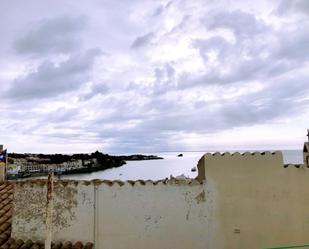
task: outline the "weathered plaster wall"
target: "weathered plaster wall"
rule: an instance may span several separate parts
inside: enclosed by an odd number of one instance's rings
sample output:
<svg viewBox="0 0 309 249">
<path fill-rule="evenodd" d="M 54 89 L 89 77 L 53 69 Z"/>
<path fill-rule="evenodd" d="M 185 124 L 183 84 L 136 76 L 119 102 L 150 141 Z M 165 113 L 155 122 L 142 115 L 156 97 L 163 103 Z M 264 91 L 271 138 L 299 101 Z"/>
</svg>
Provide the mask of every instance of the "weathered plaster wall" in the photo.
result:
<svg viewBox="0 0 309 249">
<path fill-rule="evenodd" d="M 283 166 L 282 152 L 277 152 L 273 154 L 267 152 L 263 154 L 259 153 L 252 154 L 246 153 L 243 155 L 236 153 L 232 155 L 228 153 L 223 155 L 219 154 L 205 154 L 199 163 L 199 179 L 206 178 L 206 182 L 211 180 L 214 184 L 216 196 L 216 216 L 220 230 L 218 231 L 222 236 L 222 240 L 224 244 L 223 248 L 265 248 L 281 246 L 308 244 L 309 224 L 309 169 L 303 165 L 289 165 Z"/>
<path fill-rule="evenodd" d="M 63 181 L 55 183 L 55 199 L 54 240 L 78 240 L 94 242 L 97 249 L 108 248 L 112 249 L 143 248 L 153 249 L 162 248 L 168 249 L 173 248 L 186 249 L 190 248 L 213 249 L 263 248 L 280 246 L 308 244 L 309 224 L 309 169 L 303 165 L 283 165 L 282 152 L 270 153 L 265 153 L 205 154 L 198 163 L 198 180 L 179 180 L 173 179 L 165 181 L 131 181 L 127 182 L 113 181 Z M 45 239 L 44 225 L 45 217 L 46 181 L 37 181 L 16 182 L 12 236 L 18 238 Z"/>
<path fill-rule="evenodd" d="M 146 182 L 144 186 L 138 182 L 133 185 L 129 184 L 122 186 L 117 186 L 116 184 L 109 188 L 103 185 L 99 185 L 96 193 L 98 213 L 97 219 L 96 240 L 96 247 L 118 249 L 131 248 L 142 249 L 146 248 L 150 249 L 167 248 L 181 248 L 185 249 L 192 248 L 218 248 L 220 241 L 215 238 L 216 224 L 213 214 L 215 207 L 215 202 L 211 190 L 211 186 L 206 186 L 195 181 L 190 184 L 170 181 L 169 183 L 159 182 L 156 186 L 151 182 Z"/>
<path fill-rule="evenodd" d="M 94 208 L 93 210 L 94 201 L 93 188 L 83 184 L 78 184 L 75 182 L 59 182 L 54 185 L 53 202 L 53 235 L 56 240 L 69 241 L 67 240 L 75 241 L 79 240 L 86 241 L 93 241 L 93 226 Z M 14 200 L 14 207 L 12 233 L 12 237 L 24 239 L 30 238 L 34 240 L 40 240 L 45 238 L 46 196 L 47 189 L 46 186 L 46 181 L 40 180 L 35 181 L 17 182 L 15 185 Z"/>
<path fill-rule="evenodd" d="M 192 247 L 197 248 L 219 248 L 221 241 L 216 236 L 216 220 L 214 216 L 215 206 L 211 183 L 203 184 L 195 180 L 174 180 L 154 182 L 150 181 L 123 182 L 111 181 L 78 181 L 56 182 L 54 192 L 54 207 L 55 211 L 53 240 L 89 241 L 95 243 L 96 248 L 125 249 L 129 248 L 144 249 L 147 244 L 147 249 L 168 248 L 179 248 L 187 249 Z M 12 233 L 12 237 L 20 238 L 45 239 L 44 225 L 45 219 L 46 180 L 28 182 L 16 182 L 14 201 L 14 213 Z"/>
</svg>

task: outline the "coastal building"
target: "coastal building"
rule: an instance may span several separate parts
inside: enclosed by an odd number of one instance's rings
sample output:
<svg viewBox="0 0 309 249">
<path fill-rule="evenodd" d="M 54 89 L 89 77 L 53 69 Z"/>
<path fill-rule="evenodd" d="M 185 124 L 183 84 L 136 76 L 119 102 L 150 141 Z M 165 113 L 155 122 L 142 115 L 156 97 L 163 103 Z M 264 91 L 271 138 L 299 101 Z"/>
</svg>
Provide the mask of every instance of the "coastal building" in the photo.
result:
<svg viewBox="0 0 309 249">
<path fill-rule="evenodd" d="M 9 164 L 9 168 L 14 169 L 14 174 L 17 168 L 18 170 L 19 168 L 19 172 L 24 173 L 35 173 L 42 172 L 40 173 L 57 172 L 63 172 L 74 169 L 80 169 L 84 167 L 82 161 L 83 160 L 78 159 L 61 163 L 59 164 L 52 164 L 49 159 L 40 159 L 35 157 L 31 157 L 29 158 L 21 158 L 15 159 L 12 161 L 14 162 Z M 13 173 L 12 171 L 9 171 L 9 173 Z"/>
<path fill-rule="evenodd" d="M 42 165 L 37 163 L 31 162 L 25 162 L 25 163 L 21 165 L 21 171 L 32 172 L 41 172 L 45 171 L 45 167 Z"/>
</svg>

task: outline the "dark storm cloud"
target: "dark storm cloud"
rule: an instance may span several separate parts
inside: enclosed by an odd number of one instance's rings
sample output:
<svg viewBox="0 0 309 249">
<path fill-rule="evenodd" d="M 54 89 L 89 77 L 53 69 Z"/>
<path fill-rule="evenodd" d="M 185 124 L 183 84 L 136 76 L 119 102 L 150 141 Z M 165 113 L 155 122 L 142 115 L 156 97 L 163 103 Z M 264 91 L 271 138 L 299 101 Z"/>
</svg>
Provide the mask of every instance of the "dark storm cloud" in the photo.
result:
<svg viewBox="0 0 309 249">
<path fill-rule="evenodd" d="M 89 70 L 91 69 L 96 57 L 101 54 L 99 49 L 93 49 L 85 52 L 86 53 L 72 55 L 68 60 L 57 65 L 48 60 L 41 63 L 38 67 L 36 71 L 30 73 L 24 77 L 15 79 L 6 95 L 8 97 L 12 99 L 29 100 L 51 97 L 70 91 L 76 90 L 89 79 Z"/>
<path fill-rule="evenodd" d="M 44 20 L 34 24 L 27 33 L 17 39 L 14 44 L 15 48 L 18 53 L 25 54 L 42 55 L 50 53 L 66 53 L 71 52 L 75 50 L 79 47 L 80 43 L 80 38 L 77 34 L 81 32 L 85 27 L 86 21 L 86 17 L 65 17 L 60 17 Z"/>
</svg>

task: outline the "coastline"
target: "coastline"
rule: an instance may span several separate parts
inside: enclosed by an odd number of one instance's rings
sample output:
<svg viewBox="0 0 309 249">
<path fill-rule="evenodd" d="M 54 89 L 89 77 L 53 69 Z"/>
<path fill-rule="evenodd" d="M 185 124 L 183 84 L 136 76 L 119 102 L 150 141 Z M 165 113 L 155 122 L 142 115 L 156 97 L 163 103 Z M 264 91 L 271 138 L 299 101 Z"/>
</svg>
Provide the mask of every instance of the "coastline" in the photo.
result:
<svg viewBox="0 0 309 249">
<path fill-rule="evenodd" d="M 13 153 L 9 154 L 10 168 L 18 168 L 18 172 L 8 174 L 8 180 L 47 176 L 49 172 L 54 172 L 55 176 L 81 174 L 88 174 L 94 172 L 103 171 L 108 169 L 117 168 L 125 165 L 127 161 L 134 161 L 155 160 L 164 159 L 163 157 L 159 157 L 155 155 L 145 155 L 139 154 L 129 155 L 113 156 L 96 151 L 91 154 L 73 154 L 72 156 L 60 154 L 23 154 Z"/>
</svg>

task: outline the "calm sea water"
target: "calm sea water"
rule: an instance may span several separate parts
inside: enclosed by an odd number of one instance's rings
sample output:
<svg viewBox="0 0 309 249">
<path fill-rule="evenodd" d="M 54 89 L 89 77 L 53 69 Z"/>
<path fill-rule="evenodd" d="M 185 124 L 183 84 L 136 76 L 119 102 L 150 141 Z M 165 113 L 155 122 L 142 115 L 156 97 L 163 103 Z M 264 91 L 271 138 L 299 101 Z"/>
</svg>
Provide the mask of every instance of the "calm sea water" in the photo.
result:
<svg viewBox="0 0 309 249">
<path fill-rule="evenodd" d="M 185 175 L 192 178 L 197 176 L 197 172 L 191 172 L 191 169 L 196 166 L 198 161 L 202 156 L 206 152 L 164 152 L 162 153 L 150 153 L 165 158 L 162 160 L 134 161 L 128 161 L 127 164 L 122 166 L 123 167 L 109 169 L 104 171 L 100 171 L 86 174 L 82 174 L 70 175 L 63 176 L 60 178 L 67 179 L 78 179 L 82 180 L 99 179 L 108 179 L 113 180 L 117 179 L 124 180 L 150 179 L 154 180 L 168 178 L 172 175 L 173 176 Z M 302 163 L 302 151 L 298 150 L 283 150 L 284 159 L 284 163 Z M 184 157 L 178 157 L 176 156 L 181 153 L 182 153 Z"/>
</svg>

